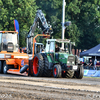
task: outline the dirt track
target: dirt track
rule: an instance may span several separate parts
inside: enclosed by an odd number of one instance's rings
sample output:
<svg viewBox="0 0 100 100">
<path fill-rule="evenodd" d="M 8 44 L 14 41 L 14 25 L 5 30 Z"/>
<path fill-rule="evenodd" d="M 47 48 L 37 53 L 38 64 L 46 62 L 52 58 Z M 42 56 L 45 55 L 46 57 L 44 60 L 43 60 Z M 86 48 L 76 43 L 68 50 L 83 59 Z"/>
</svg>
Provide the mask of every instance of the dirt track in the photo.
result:
<svg viewBox="0 0 100 100">
<path fill-rule="evenodd" d="M 74 79 L 58 78 L 59 79 L 51 78 L 43 78 L 29 77 L 14 75 L 9 74 L 7 75 L 0 74 L 0 99 L 11 100 L 36 100 L 40 99 L 45 100 L 78 100 L 100 100 L 100 78 L 83 78 L 82 80 Z"/>
</svg>

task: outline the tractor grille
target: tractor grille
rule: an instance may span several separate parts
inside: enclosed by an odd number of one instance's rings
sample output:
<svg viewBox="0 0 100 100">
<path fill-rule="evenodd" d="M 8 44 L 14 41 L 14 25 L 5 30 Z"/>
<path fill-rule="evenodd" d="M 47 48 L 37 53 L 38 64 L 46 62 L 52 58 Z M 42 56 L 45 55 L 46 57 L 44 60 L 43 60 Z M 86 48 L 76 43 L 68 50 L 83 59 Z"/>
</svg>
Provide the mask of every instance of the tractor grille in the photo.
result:
<svg viewBox="0 0 100 100">
<path fill-rule="evenodd" d="M 69 56 L 68 59 L 68 61 L 74 61 L 75 57 L 73 56 Z"/>
<path fill-rule="evenodd" d="M 67 61 L 67 65 L 75 65 L 75 57 L 73 56 L 69 56 Z"/>
</svg>

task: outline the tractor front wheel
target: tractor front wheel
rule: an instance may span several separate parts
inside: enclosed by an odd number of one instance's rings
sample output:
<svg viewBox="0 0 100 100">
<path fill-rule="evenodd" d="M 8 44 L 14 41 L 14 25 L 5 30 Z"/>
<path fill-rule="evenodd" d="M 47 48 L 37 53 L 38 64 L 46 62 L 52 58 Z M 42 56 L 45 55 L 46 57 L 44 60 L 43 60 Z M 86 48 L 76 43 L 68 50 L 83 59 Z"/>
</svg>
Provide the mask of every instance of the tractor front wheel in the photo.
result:
<svg viewBox="0 0 100 100">
<path fill-rule="evenodd" d="M 78 79 L 82 79 L 84 74 L 84 70 L 82 65 L 80 65 L 78 71 L 75 71 L 74 77 Z"/>
<path fill-rule="evenodd" d="M 61 67 L 59 64 L 55 64 L 57 65 L 54 65 L 53 72 L 53 74 L 55 78 L 60 78 L 62 76 L 62 72 Z"/>
<path fill-rule="evenodd" d="M 44 67 L 44 63 L 43 58 L 41 54 L 36 54 L 33 59 L 33 76 L 37 77 L 41 77 L 43 72 Z"/>
<path fill-rule="evenodd" d="M 73 70 L 69 70 L 67 71 L 66 72 L 66 78 L 73 78 L 74 74 L 74 71 Z"/>
</svg>

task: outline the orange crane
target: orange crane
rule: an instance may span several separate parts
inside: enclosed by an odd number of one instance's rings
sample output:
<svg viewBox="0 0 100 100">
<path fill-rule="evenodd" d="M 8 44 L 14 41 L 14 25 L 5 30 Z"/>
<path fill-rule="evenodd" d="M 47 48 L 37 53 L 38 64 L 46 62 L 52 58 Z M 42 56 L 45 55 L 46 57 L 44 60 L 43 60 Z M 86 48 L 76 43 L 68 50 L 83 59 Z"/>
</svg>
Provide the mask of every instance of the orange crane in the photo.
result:
<svg viewBox="0 0 100 100">
<path fill-rule="evenodd" d="M 51 26 L 49 25 L 48 24 L 45 17 L 44 16 L 44 15 L 41 10 L 37 10 L 36 15 L 36 16 L 32 25 L 28 33 L 27 40 L 27 53 L 29 56 L 29 70 L 29 74 L 33 75 L 33 69 L 32 68 L 33 64 L 32 66 L 34 55 L 37 53 L 43 52 L 42 51 L 44 48 L 44 44 L 42 43 L 38 43 L 37 44 L 36 39 L 39 35 L 40 38 L 40 36 L 44 38 L 50 37 L 50 33 L 51 35 L 53 31 L 52 30 Z M 37 26 L 39 22 L 41 22 L 43 27 L 42 28 L 42 34 L 37 34 L 35 37 L 34 33 Z M 21 68 L 20 73 L 21 73 L 25 72 L 28 68 L 27 66 L 25 66 Z"/>
</svg>

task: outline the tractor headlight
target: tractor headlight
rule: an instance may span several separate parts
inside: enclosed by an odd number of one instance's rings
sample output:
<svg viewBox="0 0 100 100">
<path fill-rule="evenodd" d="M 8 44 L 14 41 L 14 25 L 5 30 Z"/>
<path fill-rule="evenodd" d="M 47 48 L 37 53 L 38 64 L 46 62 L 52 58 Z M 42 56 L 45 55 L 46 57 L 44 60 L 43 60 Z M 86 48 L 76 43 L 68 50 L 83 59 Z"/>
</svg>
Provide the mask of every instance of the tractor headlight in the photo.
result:
<svg viewBox="0 0 100 100">
<path fill-rule="evenodd" d="M 70 62 L 71 61 L 67 61 L 68 65 Z"/>
<path fill-rule="evenodd" d="M 74 61 L 72 61 L 72 64 L 74 64 Z"/>
</svg>

